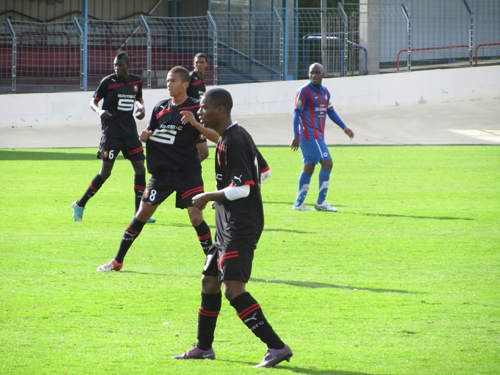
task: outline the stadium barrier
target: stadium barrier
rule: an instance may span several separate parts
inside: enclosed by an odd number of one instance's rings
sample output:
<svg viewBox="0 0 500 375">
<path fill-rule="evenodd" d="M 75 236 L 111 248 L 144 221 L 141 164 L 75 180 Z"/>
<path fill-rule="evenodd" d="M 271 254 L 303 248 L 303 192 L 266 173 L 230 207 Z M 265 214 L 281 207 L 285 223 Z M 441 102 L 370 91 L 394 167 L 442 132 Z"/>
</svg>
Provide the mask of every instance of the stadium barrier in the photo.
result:
<svg viewBox="0 0 500 375">
<path fill-rule="evenodd" d="M 418 105 L 418 103 L 439 103 L 500 97 L 500 66 L 489 66 L 474 69 L 466 68 L 437 70 L 355 77 L 329 78 L 322 81 L 332 94 L 332 103 L 339 109 L 348 113 L 401 105 Z M 88 92 L 25 94 L 22 101 L 17 94 L 0 95 L 0 105 L 3 110 L 0 120 L 0 127 L 52 127 L 59 126 L 67 128 L 84 125 L 98 126 L 99 120 L 89 107 L 92 94 Z M 258 115 L 291 114 L 293 110 L 293 99 L 298 88 L 309 80 L 300 80 L 220 86 L 230 91 L 234 100 L 233 117 L 236 121 L 239 116 Z M 147 126 L 150 110 L 157 102 L 168 97 L 167 90 L 144 90 L 144 98 L 147 112 L 146 119 L 138 122 L 138 128 L 143 129 Z"/>
</svg>

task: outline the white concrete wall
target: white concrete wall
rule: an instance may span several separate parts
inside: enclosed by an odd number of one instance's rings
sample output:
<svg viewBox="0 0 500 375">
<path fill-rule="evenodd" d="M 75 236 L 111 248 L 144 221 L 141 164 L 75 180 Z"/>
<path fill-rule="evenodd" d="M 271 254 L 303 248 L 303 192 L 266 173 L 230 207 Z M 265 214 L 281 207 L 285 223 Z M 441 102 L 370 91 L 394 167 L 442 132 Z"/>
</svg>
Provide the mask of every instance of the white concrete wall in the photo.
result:
<svg viewBox="0 0 500 375">
<path fill-rule="evenodd" d="M 500 66 L 439 70 L 327 79 L 322 82 L 331 92 L 334 107 L 344 113 L 348 113 L 404 105 L 416 105 L 420 103 L 439 103 L 500 97 Z M 89 106 L 93 92 L 72 92 L 68 93 L 0 95 L 0 127 L 36 127 L 84 125 L 95 125 L 99 123 L 99 119 Z M 297 89 L 308 81 L 293 81 L 247 84 L 221 86 L 231 92 L 234 101 L 233 116 L 263 115 L 272 114 L 290 114 L 293 110 L 293 102 Z M 148 118 L 152 105 L 169 96 L 166 90 L 144 90 L 144 97 Z M 138 121 L 138 128 L 144 128 L 147 124 L 147 120 Z"/>
</svg>

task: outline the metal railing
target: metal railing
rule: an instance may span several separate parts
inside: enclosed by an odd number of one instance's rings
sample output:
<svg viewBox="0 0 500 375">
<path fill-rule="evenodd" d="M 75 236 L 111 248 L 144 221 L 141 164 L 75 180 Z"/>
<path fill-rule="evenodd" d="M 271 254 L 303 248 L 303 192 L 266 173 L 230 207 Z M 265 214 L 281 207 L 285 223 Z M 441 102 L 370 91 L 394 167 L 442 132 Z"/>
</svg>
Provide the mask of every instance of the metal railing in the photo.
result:
<svg viewBox="0 0 500 375">
<path fill-rule="evenodd" d="M 416 0 L 393 0 L 377 6 L 372 3 L 346 4 L 339 3 L 336 8 L 318 9 L 274 9 L 270 12 L 209 13 L 202 17 L 169 18 L 148 16 L 118 21 L 84 19 L 62 22 L 25 22 L 9 20 L 0 24 L 0 93 L 56 92 L 63 91 L 94 90 L 103 77 L 113 72 L 113 59 L 118 51 L 126 51 L 131 59 L 131 72 L 142 76 L 147 88 L 163 88 L 168 69 L 180 64 L 191 70 L 194 55 L 201 51 L 209 56 L 209 64 L 205 77 L 209 85 L 285 80 L 307 78 L 308 66 L 319 61 L 325 66 L 327 77 L 338 77 L 445 67 L 478 66 L 482 64 L 498 64 L 500 60 L 500 2 L 493 0 L 438 0 L 431 2 Z M 405 52 L 407 59 L 400 59 Z"/>
</svg>

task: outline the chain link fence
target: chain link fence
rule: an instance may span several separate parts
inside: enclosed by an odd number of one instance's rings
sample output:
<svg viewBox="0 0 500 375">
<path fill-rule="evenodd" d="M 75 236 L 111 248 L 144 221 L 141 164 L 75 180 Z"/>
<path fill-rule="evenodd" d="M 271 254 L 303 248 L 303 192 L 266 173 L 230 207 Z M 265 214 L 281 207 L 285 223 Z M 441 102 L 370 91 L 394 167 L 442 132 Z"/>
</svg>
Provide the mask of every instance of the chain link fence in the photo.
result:
<svg viewBox="0 0 500 375">
<path fill-rule="evenodd" d="M 150 87 L 155 88 L 162 88 L 166 87 L 166 75 L 171 68 L 180 65 L 192 71 L 194 55 L 201 52 L 206 54 L 209 58 L 209 63 L 204 77 L 208 85 L 217 85 L 217 79 L 216 75 L 217 69 L 217 63 L 214 31 L 209 22 L 209 17 L 172 18 L 150 17 L 145 17 L 145 22 L 149 30 L 151 41 L 151 46 Z M 148 77 L 147 72 L 144 72 L 144 77 Z"/>
<path fill-rule="evenodd" d="M 215 24 L 217 39 L 217 58 L 219 70 L 218 78 L 218 84 L 227 84 L 279 80 L 283 80 L 283 66 L 282 62 L 283 48 L 283 37 L 280 17 L 276 11 L 271 13 L 211 13 L 212 18 Z"/>
<path fill-rule="evenodd" d="M 89 20 L 85 23 L 83 19 L 77 19 L 83 38 L 85 27 L 87 27 L 87 46 L 86 50 L 87 60 L 87 71 L 81 70 L 82 78 L 86 72 L 87 81 L 87 85 L 90 91 L 97 88 L 99 83 L 102 78 L 114 72 L 114 58 L 119 51 L 126 51 L 130 58 L 131 64 L 130 72 L 140 76 L 144 76 L 143 72 L 147 71 L 148 61 L 147 49 L 148 45 L 147 41 L 148 37 L 144 29 L 140 19 L 120 21 L 111 21 Z M 81 89 L 85 88 L 82 81 Z"/>
<path fill-rule="evenodd" d="M 14 46 L 12 35 L 9 29 L 9 25 L 6 21 L 5 23 L 0 23 L 0 94 L 11 93 L 13 89 L 12 88 L 12 84 L 13 80 L 12 75 L 13 67 L 15 64 L 12 59 Z"/>
<path fill-rule="evenodd" d="M 80 37 L 73 22 L 50 23 L 39 23 L 15 21 L 8 21 L 7 26 L 11 36 L 11 46 L 5 46 L 2 38 L 2 45 L 0 49 L 2 65 L 2 86 L 1 91 L 5 92 L 4 79 L 6 68 L 4 64 L 10 61 L 10 72 L 11 80 L 8 85 L 11 92 L 18 93 L 43 92 L 78 91 L 80 87 Z"/>
<path fill-rule="evenodd" d="M 309 65 L 317 61 L 324 65 L 328 77 L 351 76 L 439 68 L 475 66 L 500 63 L 500 0 L 404 0 L 386 0 L 366 3 L 339 5 L 322 11 L 318 9 L 275 9 L 271 12 L 207 12 L 207 16 L 181 18 L 147 17 L 118 21 L 86 20 L 76 19 L 72 22 L 46 23 L 11 21 L 0 23 L 0 93 L 50 92 L 63 91 L 94 90 L 103 77 L 113 73 L 113 59 L 118 51 L 126 51 L 131 59 L 131 72 L 142 76 L 147 88 L 164 88 L 166 75 L 169 69 L 178 64 L 192 70 L 193 56 L 201 51 L 209 56 L 209 65 L 205 77 L 209 85 L 296 79 L 307 78 Z"/>
</svg>

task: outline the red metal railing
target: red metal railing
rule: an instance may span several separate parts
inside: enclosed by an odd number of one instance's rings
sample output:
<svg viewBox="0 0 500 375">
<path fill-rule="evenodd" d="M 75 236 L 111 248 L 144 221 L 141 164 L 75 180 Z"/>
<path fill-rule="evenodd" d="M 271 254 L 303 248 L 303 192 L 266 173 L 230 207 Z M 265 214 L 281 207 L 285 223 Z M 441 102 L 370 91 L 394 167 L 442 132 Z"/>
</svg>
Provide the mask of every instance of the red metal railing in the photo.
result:
<svg viewBox="0 0 500 375">
<path fill-rule="evenodd" d="M 462 45 L 458 46 L 451 46 L 439 47 L 423 48 L 419 48 L 411 49 L 411 52 L 421 51 L 432 50 L 448 49 L 459 48 L 469 48 L 469 46 L 467 45 Z M 403 49 L 398 52 L 397 59 L 397 72 L 399 72 L 399 67 L 400 55 L 402 52 L 406 52 L 408 51 L 407 49 Z"/>
<path fill-rule="evenodd" d="M 500 43 L 488 43 L 486 44 L 480 44 L 476 47 L 475 52 L 475 65 L 477 68 L 478 64 L 478 50 L 480 47 L 487 46 L 491 46 L 500 45 Z"/>
</svg>

